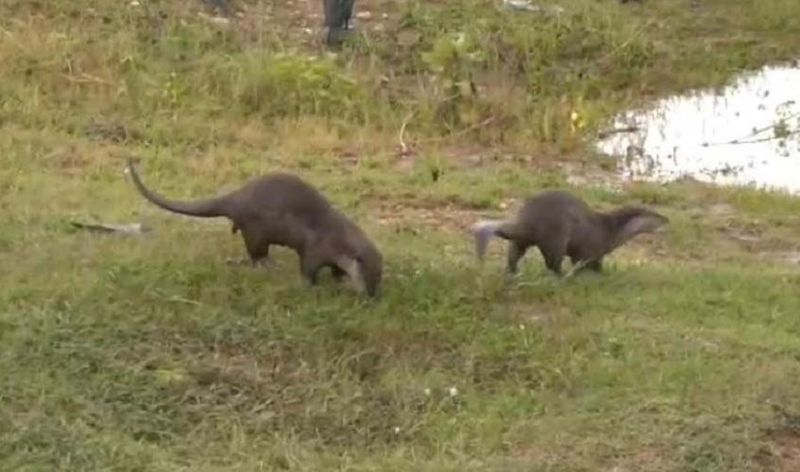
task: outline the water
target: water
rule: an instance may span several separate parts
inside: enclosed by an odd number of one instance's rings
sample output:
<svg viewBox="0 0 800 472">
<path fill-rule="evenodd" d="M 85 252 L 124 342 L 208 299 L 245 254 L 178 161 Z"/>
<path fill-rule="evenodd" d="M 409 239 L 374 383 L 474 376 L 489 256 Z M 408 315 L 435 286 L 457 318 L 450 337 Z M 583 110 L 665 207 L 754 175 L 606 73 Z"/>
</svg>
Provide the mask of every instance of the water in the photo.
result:
<svg viewBox="0 0 800 472">
<path fill-rule="evenodd" d="M 665 182 L 684 177 L 715 184 L 752 186 L 764 189 L 800 193 L 800 66 L 766 67 L 759 72 L 742 76 L 719 93 L 703 92 L 674 97 L 657 102 L 651 109 L 625 112 L 614 121 L 613 129 L 635 128 L 635 131 L 612 133 L 597 144 L 601 152 L 619 157 L 619 168 L 625 178 Z"/>
</svg>

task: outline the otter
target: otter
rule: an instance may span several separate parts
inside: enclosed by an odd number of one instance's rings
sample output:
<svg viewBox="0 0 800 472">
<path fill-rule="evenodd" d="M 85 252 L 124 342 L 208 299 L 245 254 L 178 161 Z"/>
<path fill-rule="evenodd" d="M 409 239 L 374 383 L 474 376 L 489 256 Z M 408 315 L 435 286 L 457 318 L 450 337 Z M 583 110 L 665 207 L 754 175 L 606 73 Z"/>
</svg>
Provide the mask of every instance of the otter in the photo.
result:
<svg viewBox="0 0 800 472">
<path fill-rule="evenodd" d="M 148 189 L 144 184 L 135 169 L 133 161 L 129 158 L 127 169 L 137 190 L 150 202 L 167 211 L 195 217 L 225 217 L 232 221 L 232 233 L 241 232 L 250 262 L 257 265 L 267 259 L 271 245 L 288 247 L 299 255 L 301 275 L 312 285 L 317 285 L 319 271 L 327 266 L 337 280 L 347 274 L 359 291 L 373 297 L 378 296 L 382 275 L 382 255 L 365 233 L 353 222 L 337 209 L 316 189 L 295 175 L 281 172 L 269 174 L 250 180 L 238 189 L 218 197 L 188 202 L 169 200 Z"/>
<path fill-rule="evenodd" d="M 568 255 L 576 270 L 589 269 L 601 273 L 603 258 L 638 234 L 656 231 L 669 222 L 667 217 L 645 208 L 628 206 L 605 212 L 599 212 L 592 209 L 582 200 L 568 192 L 559 190 L 548 190 L 526 199 L 514 220 L 483 220 L 472 226 L 478 259 L 482 261 L 490 239 L 494 236 L 510 241 L 507 256 L 507 272 L 515 275 L 520 260 L 529 248 L 536 246 L 542 254 L 547 268 L 558 276 L 562 275 L 561 265 L 564 257 Z"/>
</svg>

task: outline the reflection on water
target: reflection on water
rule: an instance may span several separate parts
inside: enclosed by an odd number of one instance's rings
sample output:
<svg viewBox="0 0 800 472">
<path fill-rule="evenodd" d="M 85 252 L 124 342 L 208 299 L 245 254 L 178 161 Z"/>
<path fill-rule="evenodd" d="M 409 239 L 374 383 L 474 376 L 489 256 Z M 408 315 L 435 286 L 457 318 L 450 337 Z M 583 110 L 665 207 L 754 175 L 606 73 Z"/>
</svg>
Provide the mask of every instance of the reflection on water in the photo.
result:
<svg viewBox="0 0 800 472">
<path fill-rule="evenodd" d="M 610 134 L 597 145 L 602 153 L 619 156 L 621 173 L 628 178 L 665 181 L 688 176 L 701 181 L 722 184 L 748 185 L 800 193 L 800 67 L 767 67 L 757 73 L 744 76 L 718 94 L 705 92 L 662 100 L 647 110 L 628 112 L 618 117 L 612 128 L 621 132 Z"/>
</svg>

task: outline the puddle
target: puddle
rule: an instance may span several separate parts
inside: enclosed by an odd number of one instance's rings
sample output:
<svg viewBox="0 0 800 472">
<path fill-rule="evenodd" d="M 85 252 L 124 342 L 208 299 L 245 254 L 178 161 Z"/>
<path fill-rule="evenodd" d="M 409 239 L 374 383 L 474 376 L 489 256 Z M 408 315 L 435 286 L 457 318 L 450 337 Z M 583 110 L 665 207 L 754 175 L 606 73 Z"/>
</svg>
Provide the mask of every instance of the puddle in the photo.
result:
<svg viewBox="0 0 800 472">
<path fill-rule="evenodd" d="M 742 185 L 800 194 L 800 67 L 766 67 L 759 72 L 740 76 L 735 82 L 718 93 L 707 91 L 661 100 L 648 109 L 627 112 L 617 117 L 611 129 L 623 132 L 610 134 L 598 143 L 600 152 L 619 157 L 619 168 L 625 178 L 663 182 L 688 177 L 704 182 L 725 185 Z"/>
</svg>

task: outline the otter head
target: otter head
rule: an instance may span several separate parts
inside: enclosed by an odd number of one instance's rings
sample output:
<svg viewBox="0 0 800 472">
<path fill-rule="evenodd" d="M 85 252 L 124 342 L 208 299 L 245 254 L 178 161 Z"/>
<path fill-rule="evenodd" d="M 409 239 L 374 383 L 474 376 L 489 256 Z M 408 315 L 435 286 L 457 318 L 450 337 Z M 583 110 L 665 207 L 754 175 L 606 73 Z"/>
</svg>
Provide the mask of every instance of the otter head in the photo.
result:
<svg viewBox="0 0 800 472">
<path fill-rule="evenodd" d="M 359 292 L 365 293 L 372 298 L 377 298 L 380 294 L 380 288 L 382 280 L 382 266 L 383 262 L 381 253 L 368 240 L 354 256 L 340 256 L 337 261 L 337 265 L 347 274 Z"/>
<path fill-rule="evenodd" d="M 611 247 L 617 247 L 625 243 L 637 235 L 645 233 L 653 233 L 661 230 L 670 222 L 667 217 L 656 212 L 642 207 L 623 207 L 607 214 L 608 220 L 610 224 Z"/>
<path fill-rule="evenodd" d="M 368 296 L 375 298 L 380 295 L 380 287 L 382 280 L 382 267 L 383 263 L 382 256 L 379 251 L 370 245 L 369 249 L 362 252 L 356 260 L 358 265 L 362 280 L 364 285 L 364 289 Z"/>
</svg>

